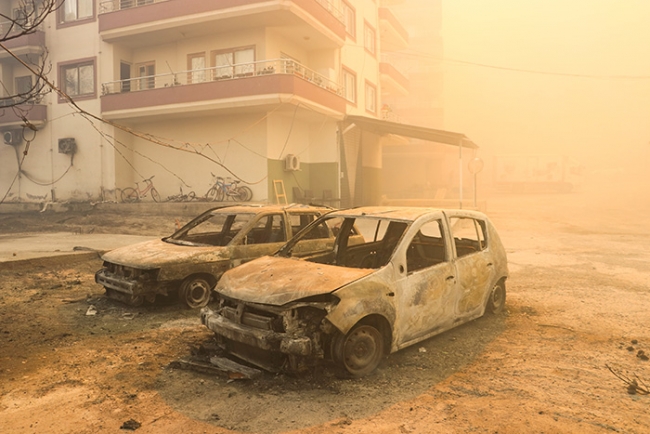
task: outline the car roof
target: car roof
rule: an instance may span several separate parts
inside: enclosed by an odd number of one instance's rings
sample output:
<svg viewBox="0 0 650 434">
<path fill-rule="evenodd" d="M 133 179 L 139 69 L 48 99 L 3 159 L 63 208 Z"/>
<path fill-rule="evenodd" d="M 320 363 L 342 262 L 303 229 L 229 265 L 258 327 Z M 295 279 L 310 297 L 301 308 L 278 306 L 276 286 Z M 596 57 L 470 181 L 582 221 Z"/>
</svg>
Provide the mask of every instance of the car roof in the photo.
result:
<svg viewBox="0 0 650 434">
<path fill-rule="evenodd" d="M 331 209 L 327 207 L 321 207 L 299 204 L 276 205 L 274 204 L 234 204 L 236 205 L 231 205 L 214 208 L 210 211 L 214 213 L 226 213 L 230 214 L 237 213 L 254 213 L 254 214 L 270 212 L 276 212 L 284 210 L 299 211 L 317 211 L 321 213 L 330 211 Z"/>
<path fill-rule="evenodd" d="M 414 221 L 425 215 L 439 212 L 443 212 L 449 214 L 461 214 L 485 219 L 485 215 L 477 211 L 456 209 L 447 209 L 423 207 L 406 207 L 384 206 L 366 206 L 356 208 L 340 210 L 331 213 L 330 216 L 349 217 L 366 217 L 383 218 L 407 221 Z"/>
</svg>

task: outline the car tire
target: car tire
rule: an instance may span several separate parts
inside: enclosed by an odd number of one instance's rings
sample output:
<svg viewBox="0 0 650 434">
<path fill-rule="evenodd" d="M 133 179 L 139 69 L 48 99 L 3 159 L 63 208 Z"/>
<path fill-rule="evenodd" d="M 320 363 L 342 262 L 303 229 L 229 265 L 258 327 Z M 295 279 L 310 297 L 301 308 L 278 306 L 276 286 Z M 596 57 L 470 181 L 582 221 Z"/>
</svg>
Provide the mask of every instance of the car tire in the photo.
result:
<svg viewBox="0 0 650 434">
<path fill-rule="evenodd" d="M 205 307 L 210 300 L 211 292 L 212 287 L 207 280 L 201 277 L 190 277 L 183 282 L 180 287 L 179 295 L 183 303 L 190 308 L 195 309 Z"/>
<path fill-rule="evenodd" d="M 375 370 L 381 361 L 385 353 L 385 339 L 381 332 L 376 328 L 369 324 L 358 324 L 344 336 L 340 335 L 335 341 L 333 354 L 336 361 L 350 374 L 356 377 L 366 376 Z"/>
<path fill-rule="evenodd" d="M 501 280 L 495 284 L 490 293 L 487 303 L 486 308 L 486 312 L 490 314 L 495 315 L 500 313 L 504 310 L 505 306 L 506 298 L 506 293 L 505 282 Z"/>
</svg>

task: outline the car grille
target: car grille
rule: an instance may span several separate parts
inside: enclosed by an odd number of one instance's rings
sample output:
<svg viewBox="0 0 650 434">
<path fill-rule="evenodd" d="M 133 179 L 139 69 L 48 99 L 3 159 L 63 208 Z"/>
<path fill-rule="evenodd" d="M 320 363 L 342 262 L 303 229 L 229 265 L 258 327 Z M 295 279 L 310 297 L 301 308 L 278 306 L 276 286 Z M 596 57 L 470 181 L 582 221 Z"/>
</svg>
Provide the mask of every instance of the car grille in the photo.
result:
<svg viewBox="0 0 650 434">
<path fill-rule="evenodd" d="M 266 330 L 283 333 L 285 332 L 282 317 L 279 315 L 246 306 L 242 303 L 238 303 L 232 300 L 228 300 L 221 298 L 221 315 L 231 321 L 237 323 L 251 327 Z"/>
</svg>

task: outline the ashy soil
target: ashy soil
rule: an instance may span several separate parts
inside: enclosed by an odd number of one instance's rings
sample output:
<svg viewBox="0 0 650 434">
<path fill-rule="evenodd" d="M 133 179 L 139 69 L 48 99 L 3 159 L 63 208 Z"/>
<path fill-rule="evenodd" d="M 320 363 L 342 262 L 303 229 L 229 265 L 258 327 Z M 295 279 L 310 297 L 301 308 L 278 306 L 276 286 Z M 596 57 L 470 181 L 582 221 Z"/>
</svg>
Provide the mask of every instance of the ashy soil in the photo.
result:
<svg viewBox="0 0 650 434">
<path fill-rule="evenodd" d="M 169 368 L 172 361 L 212 351 L 214 337 L 199 323 L 198 312 L 183 308 L 172 299 L 134 309 L 106 298 L 92 277 L 102 262 L 94 253 L 0 264 L 0 432 L 94 433 L 133 430 L 143 433 L 205 432 L 306 433 L 508 433 L 535 432 L 560 433 L 650 433 L 650 396 L 639 393 L 650 386 L 650 362 L 641 356 L 650 353 L 650 247 L 650 207 L 621 198 L 598 202 L 598 195 L 584 192 L 564 195 L 495 196 L 488 201 L 488 210 L 508 251 L 511 275 L 508 281 L 507 311 L 501 315 L 484 317 L 387 357 L 373 375 L 359 379 L 348 378 L 326 363 L 309 372 L 294 376 L 265 373 L 254 381 Z M 153 218 L 113 215 L 105 211 L 0 216 L 0 232 L 73 231 L 162 235 L 172 232 L 174 223 L 169 217 Z M 614 374 L 637 381 L 641 389 L 632 395 L 626 382 Z"/>
</svg>

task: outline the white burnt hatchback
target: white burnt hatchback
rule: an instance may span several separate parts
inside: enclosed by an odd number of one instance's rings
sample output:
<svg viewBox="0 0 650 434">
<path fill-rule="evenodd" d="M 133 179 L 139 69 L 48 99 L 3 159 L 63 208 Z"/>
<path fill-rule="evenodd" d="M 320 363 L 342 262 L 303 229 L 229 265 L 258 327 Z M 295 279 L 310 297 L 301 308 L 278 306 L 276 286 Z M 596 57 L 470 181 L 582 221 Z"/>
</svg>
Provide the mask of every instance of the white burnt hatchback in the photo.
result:
<svg viewBox="0 0 650 434">
<path fill-rule="evenodd" d="M 447 210 L 423 208 L 364 207 L 332 212 L 322 217 L 303 230 L 273 256 L 261 257 L 225 273 L 215 288 L 218 306 L 215 310 L 205 309 L 201 313 L 202 323 L 217 334 L 217 339 L 226 352 L 268 370 L 299 370 L 321 359 L 331 359 L 358 377 L 374 371 L 384 355 L 397 351 L 481 316 L 488 312 L 496 314 L 504 309 L 506 294 L 505 284 L 508 274 L 506 254 L 496 230 L 485 214 L 466 210 Z M 333 227 L 337 237 L 320 251 L 307 253 L 302 244 Z"/>
</svg>

